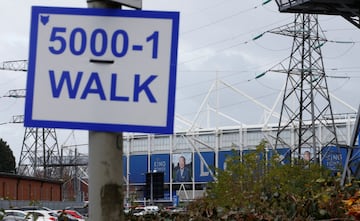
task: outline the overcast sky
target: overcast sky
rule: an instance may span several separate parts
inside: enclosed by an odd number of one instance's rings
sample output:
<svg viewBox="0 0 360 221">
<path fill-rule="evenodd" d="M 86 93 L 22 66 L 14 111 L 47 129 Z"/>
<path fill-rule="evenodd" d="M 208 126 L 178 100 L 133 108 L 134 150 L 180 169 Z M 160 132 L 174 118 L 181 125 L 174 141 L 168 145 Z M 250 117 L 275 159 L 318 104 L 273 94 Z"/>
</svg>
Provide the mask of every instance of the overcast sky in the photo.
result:
<svg viewBox="0 0 360 221">
<path fill-rule="evenodd" d="M 223 84 L 218 84 L 210 95 L 199 118 L 195 121 L 204 127 L 229 126 L 239 123 L 248 124 L 256 124 L 261 123 L 264 117 L 264 109 L 250 100 L 249 97 L 256 99 L 260 104 L 271 108 L 280 92 L 286 78 L 283 74 L 270 72 L 258 79 L 254 77 L 275 66 L 290 55 L 292 42 L 291 38 L 269 33 L 267 31 L 293 22 L 295 15 L 279 13 L 275 1 L 271 1 L 266 4 L 261 0 L 143 0 L 143 10 L 180 11 L 180 25 L 176 101 L 176 114 L 182 118 L 192 122 L 211 87 L 218 79 L 231 85 L 235 90 L 231 89 Z M 360 30 L 339 16 L 319 16 L 320 25 L 328 41 L 322 48 L 325 69 L 328 76 L 328 84 L 330 92 L 340 100 L 332 100 L 334 113 L 353 113 L 357 108 L 360 102 L 359 90 L 360 82 L 360 66 L 359 62 L 360 52 Z M 0 37 L 0 62 L 6 61 L 28 59 L 31 5 L 75 7 L 87 7 L 85 0 L 3 0 L 0 9 L 0 25 L 2 29 Z M 24 99 L 1 97 L 0 102 L 0 137 L 8 142 L 18 160 L 24 135 L 24 125 L 9 123 L 14 115 L 24 115 Z M 26 73 L 0 70 L 0 96 L 4 96 L 10 89 L 25 89 Z M 69 145 L 87 143 L 87 131 L 76 131 L 74 137 L 69 130 L 57 130 L 59 145 Z M 186 129 L 186 125 L 176 120 L 176 130 Z M 216 110 L 224 116 L 218 117 L 210 110 Z M 276 118 L 271 120 L 276 123 Z M 218 93 L 214 92 L 217 87 Z"/>
</svg>

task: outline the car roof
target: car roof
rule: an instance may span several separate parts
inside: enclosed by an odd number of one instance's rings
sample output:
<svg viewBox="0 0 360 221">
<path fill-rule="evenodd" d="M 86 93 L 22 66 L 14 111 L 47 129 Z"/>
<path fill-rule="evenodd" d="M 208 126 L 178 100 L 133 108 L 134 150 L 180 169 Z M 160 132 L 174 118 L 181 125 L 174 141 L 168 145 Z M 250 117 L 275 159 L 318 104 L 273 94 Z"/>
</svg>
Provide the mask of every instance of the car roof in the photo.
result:
<svg viewBox="0 0 360 221">
<path fill-rule="evenodd" d="M 25 213 L 27 212 L 22 210 L 16 209 L 6 209 L 3 211 L 7 212 L 11 212 L 13 211 Z"/>
<path fill-rule="evenodd" d="M 40 210 L 28 210 L 25 212 L 32 213 L 38 213 L 48 215 L 56 214 L 55 213 L 54 211 Z"/>
<path fill-rule="evenodd" d="M 24 210 L 22 211 L 27 210 L 40 210 L 51 211 L 51 209 L 46 207 L 38 206 L 23 206 L 15 209 Z"/>
</svg>

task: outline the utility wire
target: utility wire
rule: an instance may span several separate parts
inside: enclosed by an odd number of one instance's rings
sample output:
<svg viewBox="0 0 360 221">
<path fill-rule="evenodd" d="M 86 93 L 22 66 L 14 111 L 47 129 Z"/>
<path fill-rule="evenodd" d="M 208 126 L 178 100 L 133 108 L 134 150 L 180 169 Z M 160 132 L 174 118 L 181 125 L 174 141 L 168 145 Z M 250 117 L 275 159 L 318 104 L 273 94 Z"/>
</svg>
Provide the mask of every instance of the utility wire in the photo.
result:
<svg viewBox="0 0 360 221">
<path fill-rule="evenodd" d="M 270 33 L 270 30 L 261 33 L 250 39 L 228 46 L 222 48 L 215 51 L 215 53 L 219 53 L 238 46 L 248 44 L 248 43 L 256 41 L 264 36 L 265 34 Z M 351 44 L 353 45 L 359 43 L 359 41 L 350 41 L 334 40 L 330 40 L 324 39 L 322 43 L 318 46 L 318 48 L 324 46 L 326 42 L 327 43 L 347 44 Z M 185 61 L 179 62 L 178 65 L 182 65 L 186 63 L 189 63 L 194 61 L 208 56 L 209 55 L 202 55 Z M 213 44 L 208 44 L 208 45 L 197 48 L 191 51 L 192 52 L 212 45 Z M 214 44 L 223 43 L 223 41 L 222 41 L 218 41 Z"/>
<path fill-rule="evenodd" d="M 181 33 L 179 34 L 184 35 L 185 35 L 195 31 L 198 31 L 202 29 L 222 22 L 237 16 L 241 14 L 245 13 L 258 8 L 259 7 L 267 4 L 273 0 L 267 0 L 262 3 L 246 9 L 240 11 L 222 18 L 211 22 L 207 24 L 201 26 L 188 30 Z"/>
</svg>

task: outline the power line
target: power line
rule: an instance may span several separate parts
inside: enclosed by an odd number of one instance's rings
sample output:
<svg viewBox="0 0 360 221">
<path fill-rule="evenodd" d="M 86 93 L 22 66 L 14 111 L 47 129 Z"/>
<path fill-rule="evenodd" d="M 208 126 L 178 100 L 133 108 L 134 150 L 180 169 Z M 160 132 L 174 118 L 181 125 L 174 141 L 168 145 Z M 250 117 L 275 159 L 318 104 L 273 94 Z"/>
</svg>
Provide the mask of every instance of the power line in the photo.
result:
<svg viewBox="0 0 360 221">
<path fill-rule="evenodd" d="M 191 29 L 180 33 L 181 35 L 185 35 L 191 33 L 195 31 L 198 31 L 204 28 L 211 26 L 215 24 L 217 24 L 235 17 L 240 15 L 242 14 L 258 8 L 261 6 L 268 4 L 272 0 L 267 0 L 262 3 L 246 9 L 242 10 L 230 15 L 223 17 L 219 19 L 203 25 L 196 28 Z"/>
<path fill-rule="evenodd" d="M 266 34 L 268 33 L 272 33 L 273 29 L 261 33 L 250 39 L 240 42 L 215 50 L 215 53 L 223 52 L 224 51 L 237 47 L 241 45 L 245 45 L 251 42 L 254 42 L 261 38 Z M 321 44 L 317 47 L 321 47 L 325 45 L 325 43 L 348 44 L 350 44 L 355 45 L 355 44 L 360 42 L 360 41 L 350 41 L 336 40 L 320 39 L 322 40 L 322 44 Z M 225 42 L 223 41 L 233 40 L 233 38 L 227 38 L 229 39 L 221 40 L 217 41 L 194 49 L 188 52 L 182 52 L 181 55 L 184 53 L 193 53 L 193 52 L 207 47 L 212 46 L 216 44 L 221 44 Z M 194 61 L 209 56 L 207 55 L 202 55 L 185 61 L 179 62 L 177 63 L 180 65 Z M 293 31 L 292 33 L 288 33 L 289 36 L 295 35 Z"/>
</svg>

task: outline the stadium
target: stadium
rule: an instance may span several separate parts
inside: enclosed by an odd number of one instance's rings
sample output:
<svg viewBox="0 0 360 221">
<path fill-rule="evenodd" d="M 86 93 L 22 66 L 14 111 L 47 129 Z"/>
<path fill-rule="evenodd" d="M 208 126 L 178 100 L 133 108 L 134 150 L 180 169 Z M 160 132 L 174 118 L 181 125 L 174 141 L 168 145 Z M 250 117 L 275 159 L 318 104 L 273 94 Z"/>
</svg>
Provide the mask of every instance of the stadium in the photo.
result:
<svg viewBox="0 0 360 221">
<path fill-rule="evenodd" d="M 321 164 L 335 172 L 342 172 L 341 168 L 345 167 L 345 162 L 347 149 L 336 146 L 329 146 L 325 148 L 318 146 L 318 152 L 314 152 L 314 149 L 303 148 L 300 154 L 293 148 L 297 142 L 294 128 L 287 131 L 287 142 L 294 145 L 290 146 L 284 146 L 274 149 L 276 133 L 279 125 L 249 125 L 249 126 L 200 129 L 186 132 L 179 132 L 172 135 L 141 134 L 135 135 L 126 135 L 124 138 L 124 147 L 123 168 L 124 180 L 126 184 L 126 199 L 129 201 L 135 201 L 139 202 L 150 199 L 149 190 L 150 175 L 153 174 L 163 173 L 163 177 L 153 178 L 154 188 L 161 186 L 161 181 L 163 178 L 164 190 L 154 190 L 160 192 L 160 196 L 154 196 L 154 201 L 172 201 L 177 198 L 181 201 L 193 200 L 197 197 L 202 196 L 208 182 L 214 181 L 214 168 L 226 169 L 226 157 L 235 154 L 241 156 L 251 151 L 255 150 L 256 146 L 262 141 L 266 141 L 266 157 L 270 158 L 275 152 L 281 155 L 284 163 L 290 163 L 292 158 L 303 158 L 304 152 L 311 151 L 312 160 L 319 160 Z M 353 131 L 355 122 L 355 114 L 336 119 L 336 127 L 338 134 L 338 142 L 344 144 L 350 143 L 351 131 Z M 186 166 L 191 170 L 191 179 L 183 182 L 179 182 L 175 180 L 175 170 L 178 165 L 179 156 L 184 156 L 186 160 Z M 322 134 L 322 138 L 321 143 L 326 143 L 330 134 Z M 316 130 L 323 130 L 319 125 Z"/>
</svg>

